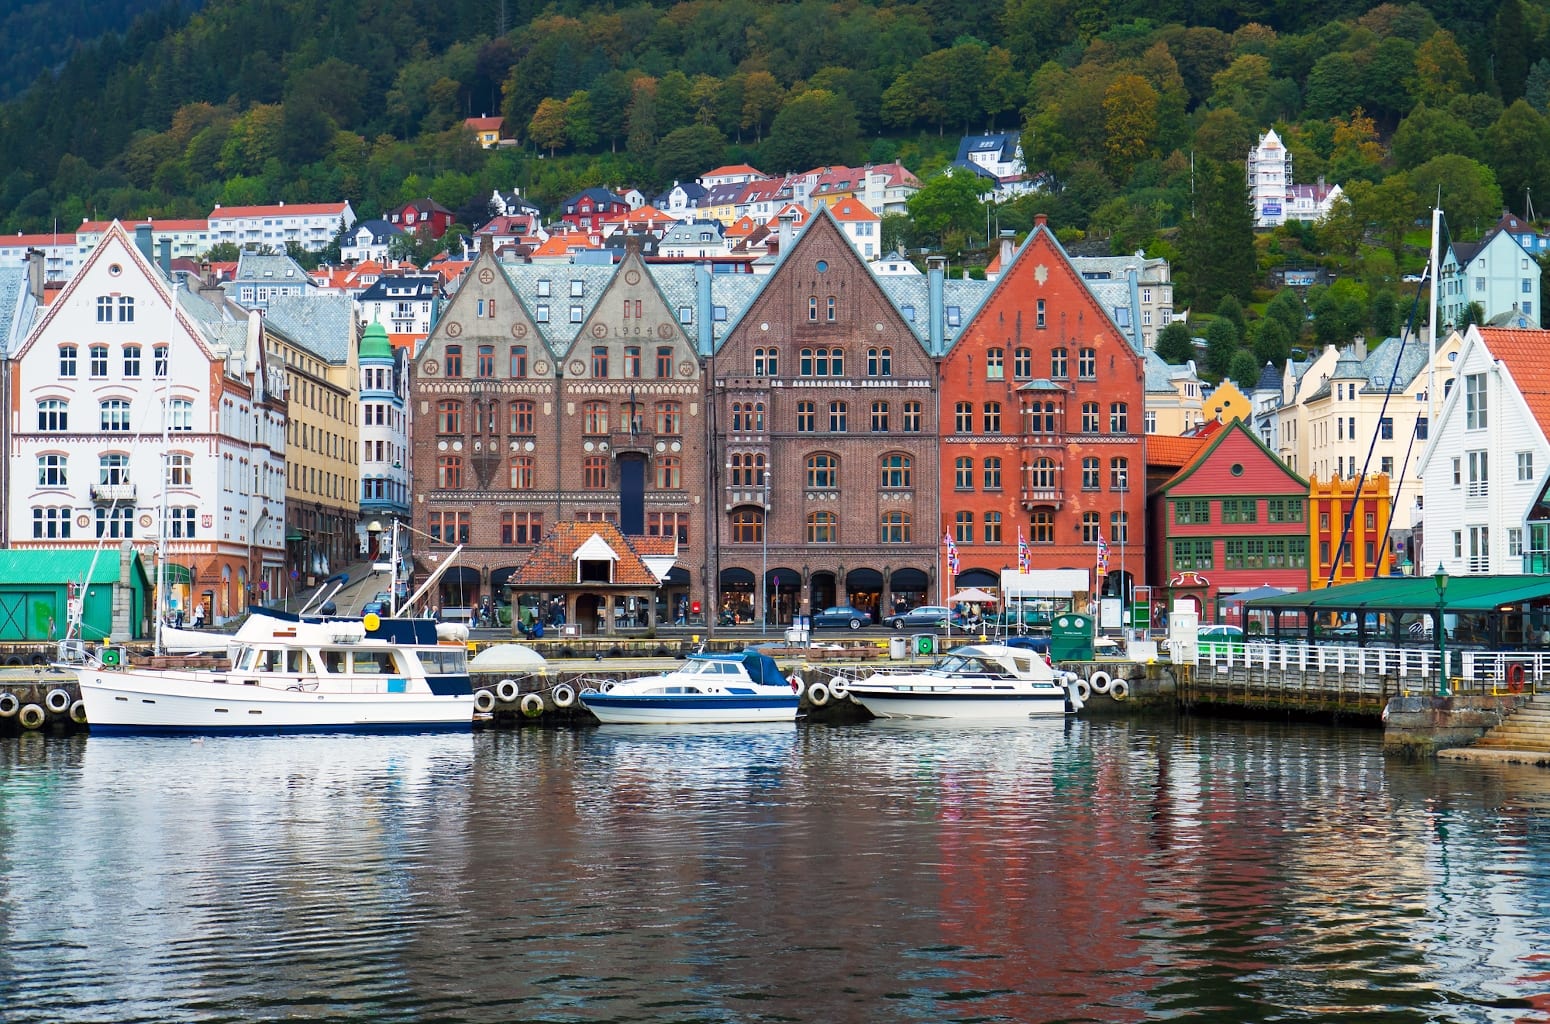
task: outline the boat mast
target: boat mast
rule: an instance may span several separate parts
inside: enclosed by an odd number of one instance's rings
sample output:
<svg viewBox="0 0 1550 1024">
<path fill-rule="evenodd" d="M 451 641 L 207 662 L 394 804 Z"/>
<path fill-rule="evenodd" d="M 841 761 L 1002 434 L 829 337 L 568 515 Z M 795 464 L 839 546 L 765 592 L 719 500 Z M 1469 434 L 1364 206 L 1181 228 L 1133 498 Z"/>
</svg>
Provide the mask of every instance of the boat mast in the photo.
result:
<svg viewBox="0 0 1550 1024">
<path fill-rule="evenodd" d="M 155 561 L 157 604 L 154 629 L 154 652 L 158 657 L 165 654 L 164 634 L 165 616 L 170 604 L 167 593 L 166 562 L 167 526 L 171 456 L 170 451 L 170 409 L 172 374 L 172 343 L 176 330 L 176 303 L 175 288 L 168 288 L 169 314 L 168 356 L 166 364 L 162 396 L 161 493 L 156 540 L 156 556 Z"/>
</svg>

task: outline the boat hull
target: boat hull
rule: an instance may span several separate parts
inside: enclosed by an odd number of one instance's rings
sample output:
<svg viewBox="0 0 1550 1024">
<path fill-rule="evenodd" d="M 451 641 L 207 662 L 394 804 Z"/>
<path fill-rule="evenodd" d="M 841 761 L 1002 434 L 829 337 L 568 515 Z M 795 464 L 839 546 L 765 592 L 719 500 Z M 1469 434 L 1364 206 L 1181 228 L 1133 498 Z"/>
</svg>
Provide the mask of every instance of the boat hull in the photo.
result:
<svg viewBox="0 0 1550 1024">
<path fill-rule="evenodd" d="M 377 732 L 473 729 L 473 694 L 392 693 L 283 690 L 262 686 L 233 684 L 193 673 L 97 672 L 82 672 L 79 681 L 89 729 L 94 733 L 151 733 L 250 734 L 336 731 Z"/>
<path fill-rule="evenodd" d="M 748 724 L 790 723 L 795 721 L 800 699 L 794 694 L 789 696 L 631 695 L 612 693 L 583 693 L 580 698 L 582 704 L 604 724 L 665 725 Z"/>
<path fill-rule="evenodd" d="M 903 692 L 852 684 L 849 689 L 850 696 L 875 716 L 885 718 L 987 720 L 1009 721 L 1038 717 L 1059 717 L 1068 713 L 1068 703 L 1064 692 L 1023 694 L 959 692 Z"/>
</svg>

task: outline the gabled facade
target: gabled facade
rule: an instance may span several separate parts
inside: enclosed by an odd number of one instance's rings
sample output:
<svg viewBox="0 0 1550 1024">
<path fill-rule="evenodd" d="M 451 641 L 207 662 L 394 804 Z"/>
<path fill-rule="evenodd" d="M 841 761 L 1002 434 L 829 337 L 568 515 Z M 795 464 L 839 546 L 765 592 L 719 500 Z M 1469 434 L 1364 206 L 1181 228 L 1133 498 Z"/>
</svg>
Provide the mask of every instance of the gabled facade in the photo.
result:
<svg viewBox="0 0 1550 1024">
<path fill-rule="evenodd" d="M 366 260 L 386 261 L 394 238 L 403 235 L 403 229 L 382 219 L 360 221 L 346 233 L 341 244 L 340 258 L 348 264 Z"/>
<path fill-rule="evenodd" d="M 1395 549 L 1389 540 L 1391 508 L 1388 476 L 1379 474 L 1362 479 L 1361 493 L 1357 494 L 1357 480 L 1321 480 L 1316 477 L 1309 480 L 1310 584 L 1311 589 L 1357 582 L 1388 575 L 1395 563 Z"/>
<path fill-rule="evenodd" d="M 388 332 L 394 334 L 425 334 L 429 332 L 443 300 L 440 275 L 433 273 L 398 273 L 383 275 L 357 295 L 357 302 L 361 321 L 381 323 Z"/>
<path fill-rule="evenodd" d="M 1256 228 L 1268 228 L 1278 226 L 1287 220 L 1287 198 L 1293 183 L 1293 160 L 1290 152 L 1273 129 L 1260 136 L 1254 148 L 1250 150 L 1247 160 L 1247 181 L 1250 200 L 1254 211 Z"/>
<path fill-rule="evenodd" d="M 857 199 L 846 199 L 833 203 L 829 208 L 831 213 L 859 254 L 868 261 L 876 259 L 881 252 L 881 218 Z"/>
<path fill-rule="evenodd" d="M 1148 574 L 1171 610 L 1179 600 L 1193 605 L 1202 623 L 1223 621 L 1221 598 L 1268 585 L 1290 590 L 1304 590 L 1309 584 L 1308 483 L 1290 470 L 1238 419 L 1224 425 L 1188 465 L 1147 497 L 1153 540 L 1147 552 Z"/>
<path fill-rule="evenodd" d="M 1042 216 L 940 363 L 940 513 L 937 533 L 953 536 L 964 572 L 946 585 L 984 585 L 984 573 L 998 582 L 1000 569 L 1018 565 L 1018 532 L 1027 539 L 1031 571 L 1062 568 L 1095 570 L 1100 536 L 1110 548 L 1110 570 L 1102 585 L 1108 593 L 1128 595 L 1145 551 L 1143 410 L 1144 376 L 1141 353 L 1115 324 L 1079 276 Z"/>
<path fill-rule="evenodd" d="M 464 125 L 472 132 L 477 143 L 484 149 L 489 149 L 499 144 L 503 122 L 501 117 L 482 116 L 465 118 Z"/>
<path fill-rule="evenodd" d="M 728 252 L 721 224 L 716 220 L 691 220 L 673 223 L 662 232 L 656 253 L 663 257 L 711 257 L 724 255 Z"/>
<path fill-rule="evenodd" d="M 149 257 L 116 222 L 15 352 L 9 364 L 10 463 L 21 468 L 6 493 L 12 547 L 117 547 L 129 542 L 153 565 L 159 539 L 179 606 L 203 600 L 216 621 L 238 614 L 251 602 L 287 592 L 283 560 L 285 426 L 282 373 L 267 364 L 260 318 L 228 303 L 219 287 L 201 281 L 197 291 L 174 289 Z"/>
<path fill-rule="evenodd" d="M 1445 286 L 1439 293 L 1438 319 L 1445 325 L 1459 325 L 1469 304 L 1478 304 L 1483 312 L 1483 322 L 1504 314 L 1519 312 L 1538 322 L 1540 310 L 1540 271 L 1537 261 L 1520 245 L 1517 236 L 1498 225 L 1477 244 L 1455 243 L 1451 246 L 1454 262 L 1444 262 L 1441 279 Z"/>
<path fill-rule="evenodd" d="M 1545 359 L 1550 331 L 1472 327 L 1466 332 L 1456 365 L 1456 376 L 1420 462 L 1425 501 L 1424 557 L 1418 563 L 1427 571 L 1440 564 L 1452 575 L 1518 572 L 1525 550 L 1525 520 L 1543 489 L 1550 462 L 1550 366 Z"/>
<path fill-rule="evenodd" d="M 590 233 L 600 233 L 605 222 L 611 217 L 628 212 L 635 207 L 625 199 L 604 189 L 595 187 L 586 189 L 565 200 L 562 206 L 562 221 L 581 232 Z"/>
<path fill-rule="evenodd" d="M 1020 142 L 1020 132 L 972 134 L 963 138 L 953 164 L 980 172 L 994 183 L 994 195 L 998 202 L 1033 190 L 1033 183 L 1028 175 Z"/>
<path fill-rule="evenodd" d="M 244 250 L 239 257 L 238 266 L 230 286 L 229 294 L 244 308 L 262 310 L 268 307 L 271 299 L 283 296 L 296 297 L 315 290 L 315 284 L 305 270 L 288 255 L 273 255 Z"/>
<path fill-rule="evenodd" d="M 433 238 L 441 238 L 456 218 L 452 212 L 431 198 L 427 197 L 410 201 L 388 213 L 385 219 L 409 234 L 427 233 Z"/>
<path fill-rule="evenodd" d="M 895 600 L 917 605 L 936 592 L 936 413 L 933 366 L 919 337 L 869 272 L 830 214 L 820 211 L 787 249 L 720 345 L 711 366 L 711 429 L 715 447 L 707 492 L 714 502 L 714 610 L 751 621 L 783 621 L 796 612 L 849 603 L 875 611 L 892 608 Z"/>
</svg>

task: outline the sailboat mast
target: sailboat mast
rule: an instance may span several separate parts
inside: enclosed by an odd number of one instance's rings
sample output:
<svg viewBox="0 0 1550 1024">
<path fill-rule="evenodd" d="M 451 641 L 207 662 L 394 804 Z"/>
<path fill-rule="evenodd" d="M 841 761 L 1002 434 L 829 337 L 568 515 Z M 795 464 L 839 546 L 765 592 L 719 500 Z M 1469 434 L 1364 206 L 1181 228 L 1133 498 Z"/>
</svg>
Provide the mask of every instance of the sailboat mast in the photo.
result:
<svg viewBox="0 0 1550 1024">
<path fill-rule="evenodd" d="M 172 375 L 172 343 L 176 325 L 176 305 L 175 286 L 168 289 L 169 315 L 168 353 L 162 393 L 161 493 L 157 527 L 156 556 L 157 604 L 154 632 L 154 651 L 157 656 L 165 654 L 164 633 L 165 617 L 170 605 L 166 572 L 167 519 L 168 515 L 170 467 L 170 410 Z"/>
<path fill-rule="evenodd" d="M 1438 312 L 1440 227 L 1442 214 L 1439 191 L 1438 204 L 1433 207 L 1429 261 L 1429 313 L 1428 317 L 1431 339 L 1427 394 L 1428 398 L 1428 431 L 1436 428 L 1436 363 L 1440 349 L 1439 326 L 1437 319 Z"/>
</svg>

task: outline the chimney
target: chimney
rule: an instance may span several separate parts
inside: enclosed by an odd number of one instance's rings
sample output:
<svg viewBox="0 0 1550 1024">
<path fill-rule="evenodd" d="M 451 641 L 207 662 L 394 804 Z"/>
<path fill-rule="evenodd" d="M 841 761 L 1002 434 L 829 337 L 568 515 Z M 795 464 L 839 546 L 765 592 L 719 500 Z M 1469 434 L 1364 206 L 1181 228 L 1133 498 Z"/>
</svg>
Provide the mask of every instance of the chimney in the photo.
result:
<svg viewBox="0 0 1550 1024">
<path fill-rule="evenodd" d="M 164 237 L 159 240 L 159 249 L 160 253 L 159 260 L 162 270 L 170 280 L 172 272 L 171 268 L 172 256 L 171 258 L 172 240 L 170 237 Z"/>
<path fill-rule="evenodd" d="M 482 255 L 487 253 L 494 256 L 494 239 L 493 235 L 486 234 L 479 237 L 479 253 Z"/>
<path fill-rule="evenodd" d="M 149 223 L 135 225 L 135 243 L 137 247 L 148 262 L 156 262 L 153 250 L 153 229 Z"/>
<path fill-rule="evenodd" d="M 698 354 L 702 357 L 708 357 L 714 354 L 712 283 L 711 269 L 708 264 L 701 264 L 696 267 L 697 312 L 697 328 Z"/>
<path fill-rule="evenodd" d="M 788 251 L 791 245 L 793 224 L 796 216 L 791 211 L 785 210 L 779 216 L 778 247 L 777 251 L 781 253 Z"/>
<path fill-rule="evenodd" d="M 947 262 L 945 256 L 928 256 L 927 262 L 928 306 L 928 352 L 933 357 L 944 354 L 944 321 L 945 317 L 944 294 L 944 282 Z"/>
<path fill-rule="evenodd" d="M 44 296 L 45 266 L 45 255 L 42 250 L 35 248 L 28 248 L 26 256 L 28 289 L 34 300 L 41 304 Z"/>
<path fill-rule="evenodd" d="M 1000 260 L 1002 272 L 1005 273 L 1015 255 L 1015 232 L 1009 229 L 1000 231 Z"/>
<path fill-rule="evenodd" d="M 1047 227 L 1047 215 L 1043 213 L 1035 214 L 1034 223 L 1035 230 L 1041 227 Z"/>
</svg>

